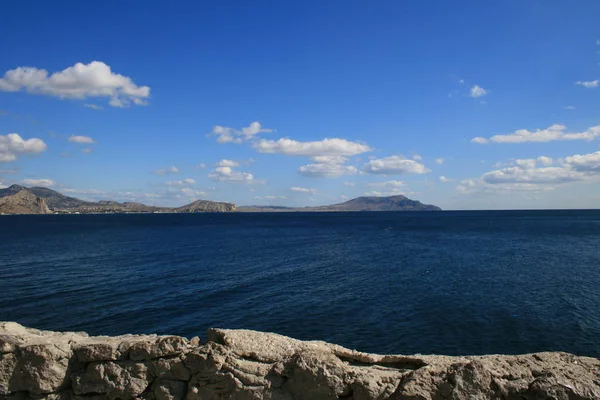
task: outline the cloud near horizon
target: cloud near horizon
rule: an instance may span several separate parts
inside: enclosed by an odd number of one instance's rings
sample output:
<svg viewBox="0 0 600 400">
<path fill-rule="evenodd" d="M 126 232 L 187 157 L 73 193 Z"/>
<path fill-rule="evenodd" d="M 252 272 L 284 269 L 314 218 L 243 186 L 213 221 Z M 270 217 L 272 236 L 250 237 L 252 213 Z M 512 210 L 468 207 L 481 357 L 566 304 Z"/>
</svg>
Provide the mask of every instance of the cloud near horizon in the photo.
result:
<svg viewBox="0 0 600 400">
<path fill-rule="evenodd" d="M 371 160 L 364 165 L 362 171 L 369 174 L 391 175 L 414 174 L 423 174 L 431 172 L 431 170 L 427 168 L 422 164 L 414 160 L 408 159 L 401 156 L 391 156 L 372 160 Z"/>
<path fill-rule="evenodd" d="M 506 167 L 485 173 L 478 178 L 464 180 L 457 186 L 457 190 L 462 193 L 468 194 L 478 191 L 496 192 L 527 191 L 543 191 L 552 190 L 559 185 L 577 182 L 595 182 L 600 181 L 600 151 L 587 154 L 578 154 L 558 159 L 542 156 L 532 159 L 518 159 L 513 161 Z"/>
<path fill-rule="evenodd" d="M 573 140 L 585 140 L 589 141 L 593 140 L 600 135 L 600 125 L 591 127 L 583 132 L 578 132 L 570 133 L 566 132 L 567 128 L 565 125 L 555 124 L 545 129 L 539 129 L 535 131 L 530 131 L 526 129 L 521 129 L 509 134 L 501 135 L 494 135 L 488 139 L 481 137 L 476 137 L 470 140 L 472 143 L 481 144 L 486 144 L 491 142 L 496 143 L 511 143 L 540 142 L 562 141 Z"/>
</svg>

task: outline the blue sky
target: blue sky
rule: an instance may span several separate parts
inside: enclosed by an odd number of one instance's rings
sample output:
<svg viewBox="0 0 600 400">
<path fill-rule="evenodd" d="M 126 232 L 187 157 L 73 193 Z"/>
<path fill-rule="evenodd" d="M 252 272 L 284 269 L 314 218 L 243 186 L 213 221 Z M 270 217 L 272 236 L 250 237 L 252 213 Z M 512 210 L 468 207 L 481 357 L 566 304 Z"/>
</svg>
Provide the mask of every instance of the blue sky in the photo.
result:
<svg viewBox="0 0 600 400">
<path fill-rule="evenodd" d="M 201 198 L 245 204 L 311 205 L 336 203 L 360 195 L 404 195 L 448 209 L 544 208 L 598 208 L 600 201 L 600 34 L 598 1 L 536 1 L 469 1 L 400 2 L 396 1 L 246 2 L 103 2 L 100 6 L 87 2 L 12 2 L 3 6 L 0 26 L 0 184 L 44 185 L 79 198 L 141 201 L 148 204 L 179 205 Z"/>
</svg>

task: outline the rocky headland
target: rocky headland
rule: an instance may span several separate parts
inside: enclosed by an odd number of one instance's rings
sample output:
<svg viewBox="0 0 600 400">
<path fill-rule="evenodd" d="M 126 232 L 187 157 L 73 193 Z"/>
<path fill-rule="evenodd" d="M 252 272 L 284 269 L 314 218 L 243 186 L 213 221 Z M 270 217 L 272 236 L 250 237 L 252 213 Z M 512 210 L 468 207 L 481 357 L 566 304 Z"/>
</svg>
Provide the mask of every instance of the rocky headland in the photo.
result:
<svg viewBox="0 0 600 400">
<path fill-rule="evenodd" d="M 324 342 L 297 340 L 275 334 L 243 330 L 208 329 L 206 344 L 195 338 L 189 340 L 178 336 L 128 335 L 116 337 L 91 337 L 84 333 L 60 333 L 27 328 L 13 322 L 0 323 L 0 400 L 105 400 L 123 399 L 180 400 L 254 399 L 289 400 L 350 399 L 358 400 L 385 399 L 435 400 L 440 399 L 600 399 L 600 359 L 557 352 L 516 355 L 496 355 L 455 357 L 443 356 L 366 354 Z"/>
<path fill-rule="evenodd" d="M 5 197 L 0 197 L 0 214 L 50 214 L 51 212 L 44 199 L 41 198 L 28 191 L 20 191 L 16 193 Z"/>
</svg>

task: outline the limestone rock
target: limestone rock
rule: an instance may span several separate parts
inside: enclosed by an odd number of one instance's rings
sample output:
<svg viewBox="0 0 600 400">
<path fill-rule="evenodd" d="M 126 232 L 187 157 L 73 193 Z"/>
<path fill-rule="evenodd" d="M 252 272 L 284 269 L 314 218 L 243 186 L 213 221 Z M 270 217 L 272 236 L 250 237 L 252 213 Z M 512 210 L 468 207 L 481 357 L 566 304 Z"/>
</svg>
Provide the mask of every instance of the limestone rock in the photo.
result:
<svg viewBox="0 0 600 400">
<path fill-rule="evenodd" d="M 134 398 L 142 394 L 148 388 L 151 378 L 146 364 L 129 361 L 118 362 L 91 363 L 84 372 L 74 376 L 72 384 L 75 395 L 107 394 L 110 399 L 127 399 Z"/>
<path fill-rule="evenodd" d="M 408 399 L 414 400 L 519 399 L 540 399 L 575 400 L 600 399 L 600 359 L 556 352 L 512 356 L 496 355 L 463 357 L 386 355 L 369 354 L 318 341 L 302 341 L 275 334 L 243 330 L 210 329 L 207 334 L 209 341 L 203 345 L 176 336 L 128 335 L 113 337 L 89 337 L 84 333 L 64 333 L 43 331 L 27 328 L 15 323 L 0 323 L 0 400 L 218 400 L 228 399 L 257 400 L 347 399 L 360 400 Z"/>
</svg>

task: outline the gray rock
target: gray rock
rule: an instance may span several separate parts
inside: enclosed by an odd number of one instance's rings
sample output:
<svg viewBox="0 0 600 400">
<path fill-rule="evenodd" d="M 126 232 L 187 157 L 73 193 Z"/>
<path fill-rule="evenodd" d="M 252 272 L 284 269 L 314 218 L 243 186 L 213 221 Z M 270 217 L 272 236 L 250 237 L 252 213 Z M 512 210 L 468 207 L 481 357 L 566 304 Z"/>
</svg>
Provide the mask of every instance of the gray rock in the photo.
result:
<svg viewBox="0 0 600 400">
<path fill-rule="evenodd" d="M 275 334 L 243 330 L 212 329 L 208 331 L 208 342 L 203 345 L 179 337 L 149 335 L 109 337 L 89 337 L 83 333 L 61 333 L 35 330 L 13 323 L 0 323 L 0 400 L 148 400 L 265 399 L 269 400 L 336 399 L 371 400 L 395 399 L 432 400 L 501 399 L 505 400 L 537 399 L 582 400 L 600 399 L 600 360 L 558 352 L 529 354 L 513 356 L 496 355 L 467 357 L 383 355 L 363 353 L 320 341 L 302 341 Z"/>
<path fill-rule="evenodd" d="M 73 392 L 77 395 L 107 394 L 110 399 L 128 399 L 136 397 L 142 394 L 148 387 L 152 378 L 145 364 L 131 361 L 114 362 L 110 361 L 102 363 L 91 363 L 84 372 L 74 375 L 72 381 Z"/>
</svg>

